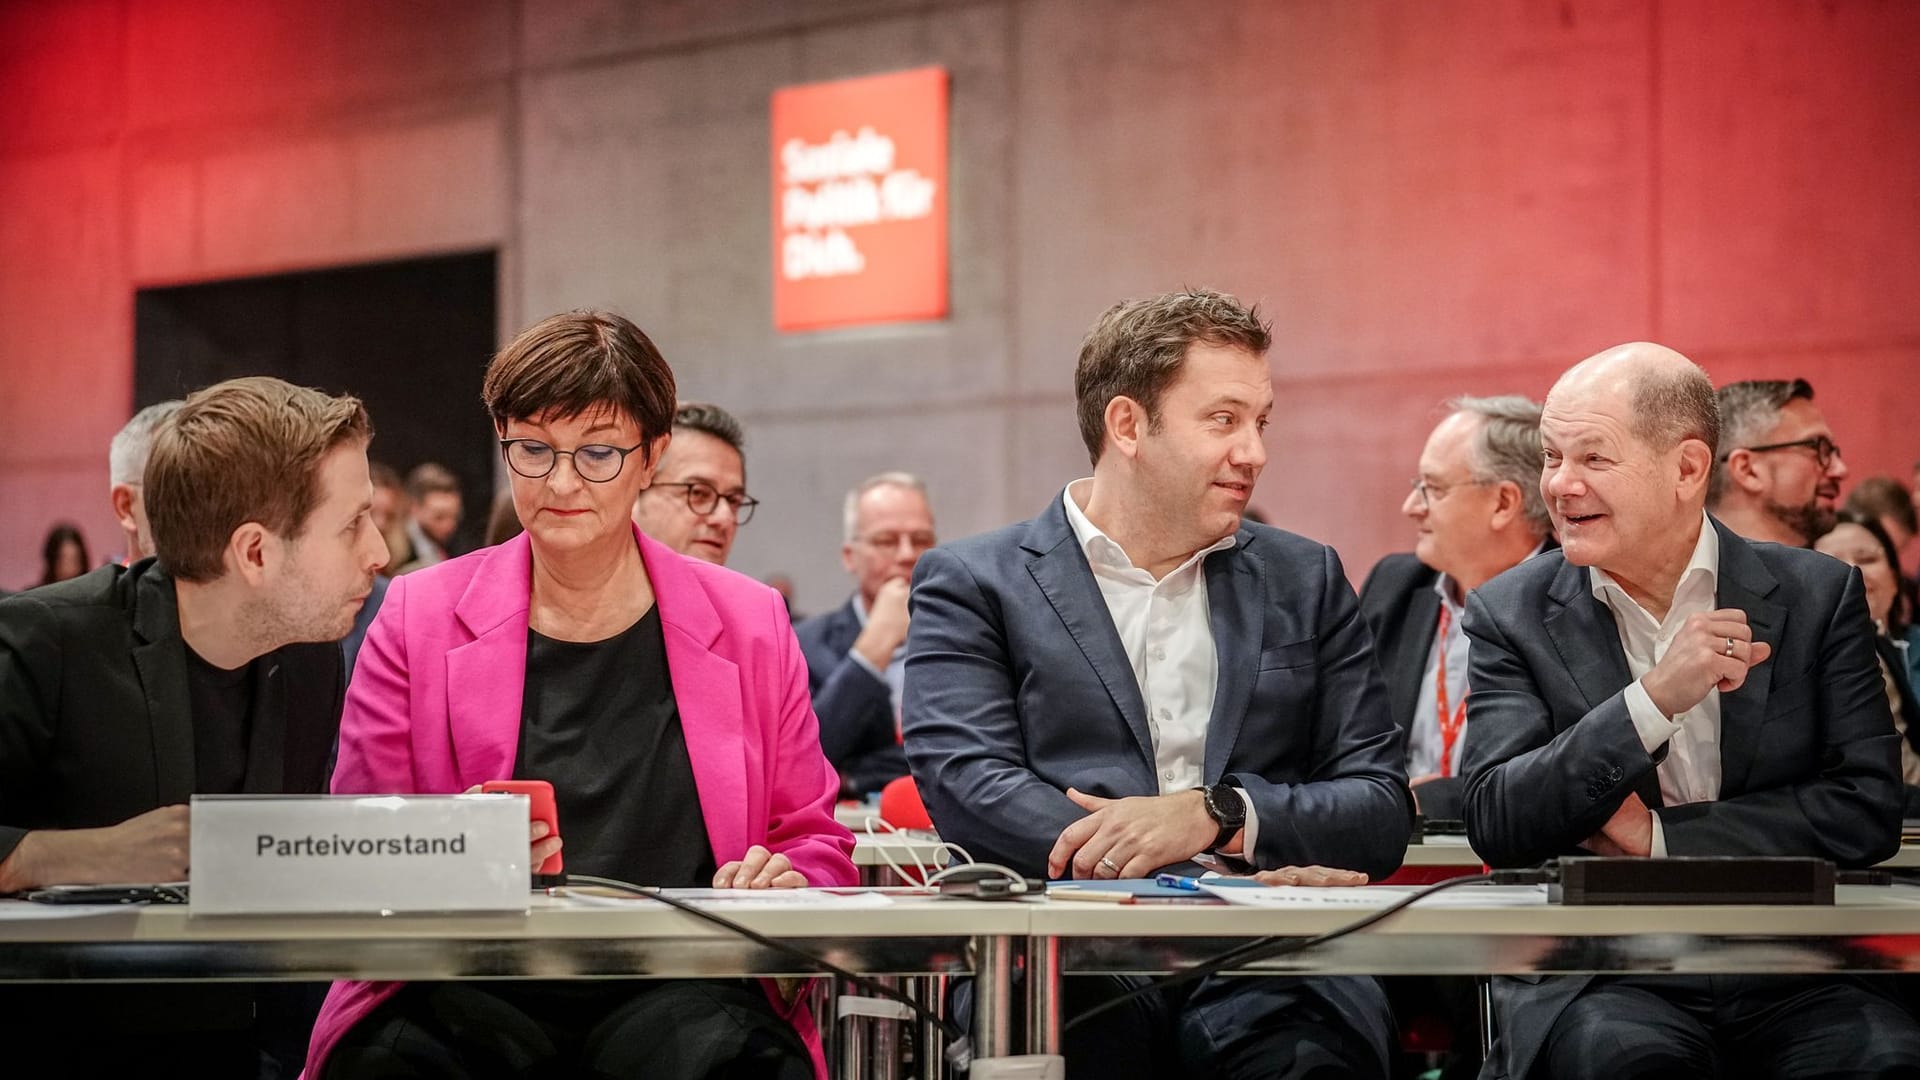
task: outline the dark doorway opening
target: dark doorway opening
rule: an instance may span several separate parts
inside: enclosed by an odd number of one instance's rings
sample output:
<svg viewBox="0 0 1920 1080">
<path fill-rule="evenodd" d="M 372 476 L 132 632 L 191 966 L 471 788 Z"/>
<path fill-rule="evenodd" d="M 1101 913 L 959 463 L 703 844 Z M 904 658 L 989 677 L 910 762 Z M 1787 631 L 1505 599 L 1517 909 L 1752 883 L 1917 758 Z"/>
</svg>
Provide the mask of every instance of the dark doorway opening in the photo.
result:
<svg viewBox="0 0 1920 1080">
<path fill-rule="evenodd" d="M 466 512 L 454 547 L 457 552 L 477 547 L 484 531 L 494 488 L 495 437 L 479 400 L 481 377 L 496 340 L 496 257 L 491 251 L 145 290 L 136 293 L 135 408 L 182 395 L 214 382 L 245 375 L 272 375 L 294 383 L 357 396 L 367 405 L 376 433 L 370 456 L 403 474 L 419 463 L 436 460 L 460 477 Z"/>
</svg>

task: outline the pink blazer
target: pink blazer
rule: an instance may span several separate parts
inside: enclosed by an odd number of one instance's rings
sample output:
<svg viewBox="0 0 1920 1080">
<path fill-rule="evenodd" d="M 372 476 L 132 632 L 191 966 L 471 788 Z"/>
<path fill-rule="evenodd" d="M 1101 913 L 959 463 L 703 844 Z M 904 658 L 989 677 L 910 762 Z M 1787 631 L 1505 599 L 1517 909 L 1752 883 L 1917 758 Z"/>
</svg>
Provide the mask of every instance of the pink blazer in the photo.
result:
<svg viewBox="0 0 1920 1080">
<path fill-rule="evenodd" d="M 853 837 L 831 815 L 839 780 L 821 752 L 805 666 L 782 601 L 774 591 L 732 571 L 682 556 L 634 530 L 656 597 L 673 685 L 703 815 L 717 865 L 739 858 L 755 843 L 787 856 L 813 886 L 851 885 Z M 524 533 L 513 540 L 394 579 L 365 639 L 346 698 L 332 790 L 336 793 L 452 793 L 488 780 L 512 778 L 518 744 L 526 661 L 531 564 L 530 541 Z M 403 985 L 395 982 L 335 982 L 312 1034 L 306 1076 L 318 1077 L 338 1038 Z M 794 1025 L 811 1051 L 817 1076 L 825 1077 L 824 1057 L 806 1006 L 787 1003 L 766 983 L 775 1008 Z"/>
</svg>

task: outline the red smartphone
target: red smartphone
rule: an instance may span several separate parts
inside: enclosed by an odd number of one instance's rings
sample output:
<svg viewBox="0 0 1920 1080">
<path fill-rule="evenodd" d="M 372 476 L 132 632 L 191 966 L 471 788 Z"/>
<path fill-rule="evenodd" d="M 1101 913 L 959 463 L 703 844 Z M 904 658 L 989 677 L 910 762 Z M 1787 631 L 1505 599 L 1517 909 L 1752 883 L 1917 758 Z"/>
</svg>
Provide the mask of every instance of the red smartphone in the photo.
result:
<svg viewBox="0 0 1920 1080">
<path fill-rule="evenodd" d="M 560 836 L 555 798 L 551 783 L 543 780 L 501 780 L 484 782 L 481 786 L 482 793 L 525 794 L 529 799 L 530 821 L 543 821 L 549 826 L 549 837 Z M 563 858 L 561 853 L 555 853 L 532 871 L 536 878 L 561 876 L 563 872 Z"/>
</svg>

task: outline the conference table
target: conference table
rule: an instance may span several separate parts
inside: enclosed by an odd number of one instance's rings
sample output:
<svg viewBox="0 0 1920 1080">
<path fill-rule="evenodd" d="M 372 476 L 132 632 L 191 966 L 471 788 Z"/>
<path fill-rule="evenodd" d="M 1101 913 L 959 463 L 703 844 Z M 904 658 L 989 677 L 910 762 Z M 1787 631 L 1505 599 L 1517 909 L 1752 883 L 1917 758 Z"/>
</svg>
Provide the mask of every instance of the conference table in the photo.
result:
<svg viewBox="0 0 1920 1080">
<path fill-rule="evenodd" d="M 536 894 L 524 914 L 318 918 L 192 917 L 186 906 L 45 909 L 15 901 L 0 902 L 0 982 L 681 977 L 803 976 L 815 973 L 799 960 L 651 900 Z M 756 931 L 864 973 L 911 979 L 975 975 L 974 1055 L 1058 1052 L 1060 979 L 1074 974 L 1166 974 L 1259 936 L 1308 937 L 1338 927 L 1373 909 L 1360 897 L 1283 907 L 1089 903 L 1052 899 L 1000 902 L 943 899 L 899 893 L 826 894 L 720 904 L 714 909 Z M 1694 906 L 1564 907 L 1475 885 L 1451 891 L 1361 932 L 1245 970 L 1296 974 L 1519 974 L 1533 972 L 1738 973 L 1899 972 L 1920 969 L 1920 886 L 1841 886 L 1832 907 Z M 938 1056 L 922 1053 L 923 1076 L 938 1076 Z M 1023 1009 L 1027 1035 L 1017 1047 L 1014 1019 Z M 1016 956 L 1028 965 L 1022 985 L 1011 978 Z M 921 1046 L 937 1045 L 937 1031 L 923 1025 Z M 875 1072 L 885 1076 L 898 1062 L 875 1062 Z"/>
</svg>

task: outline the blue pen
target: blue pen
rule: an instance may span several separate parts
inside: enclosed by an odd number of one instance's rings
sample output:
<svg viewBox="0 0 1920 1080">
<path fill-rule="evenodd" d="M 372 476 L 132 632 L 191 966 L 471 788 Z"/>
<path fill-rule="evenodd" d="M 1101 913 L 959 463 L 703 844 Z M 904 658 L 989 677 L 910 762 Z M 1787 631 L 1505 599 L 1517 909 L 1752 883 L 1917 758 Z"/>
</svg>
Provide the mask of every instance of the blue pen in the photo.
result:
<svg viewBox="0 0 1920 1080">
<path fill-rule="evenodd" d="M 1196 892 L 1201 891 L 1201 879 L 1169 873 L 1159 873 L 1154 880 L 1156 885 L 1177 889 Z"/>
</svg>

